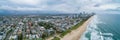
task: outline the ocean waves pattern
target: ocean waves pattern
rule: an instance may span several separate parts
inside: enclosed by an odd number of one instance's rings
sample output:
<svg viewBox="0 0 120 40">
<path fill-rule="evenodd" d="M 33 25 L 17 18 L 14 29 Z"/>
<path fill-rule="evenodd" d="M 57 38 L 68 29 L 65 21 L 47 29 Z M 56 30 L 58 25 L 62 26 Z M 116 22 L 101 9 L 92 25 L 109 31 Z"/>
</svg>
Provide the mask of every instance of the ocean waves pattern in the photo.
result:
<svg viewBox="0 0 120 40">
<path fill-rule="evenodd" d="M 98 17 L 98 15 L 95 15 L 93 20 L 91 21 L 87 27 L 86 31 L 84 33 L 81 37 L 80 40 L 113 40 L 113 38 L 111 37 L 115 36 L 111 33 L 102 33 L 101 30 L 103 29 L 99 29 L 97 25 L 98 25 L 102 23 L 103 24 L 107 24 L 101 21 L 100 20 Z"/>
</svg>

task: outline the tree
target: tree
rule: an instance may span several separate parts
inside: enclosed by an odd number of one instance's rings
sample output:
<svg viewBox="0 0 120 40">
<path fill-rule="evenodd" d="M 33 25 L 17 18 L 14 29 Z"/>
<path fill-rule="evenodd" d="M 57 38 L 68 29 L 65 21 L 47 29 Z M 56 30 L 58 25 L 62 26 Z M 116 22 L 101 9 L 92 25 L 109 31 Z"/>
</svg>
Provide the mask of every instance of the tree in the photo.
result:
<svg viewBox="0 0 120 40">
<path fill-rule="evenodd" d="M 60 40 L 60 38 L 59 37 L 55 37 L 51 40 Z"/>
<path fill-rule="evenodd" d="M 39 22 L 39 24 L 38 22 L 39 26 L 42 26 L 46 28 L 44 29 L 48 29 L 54 27 L 54 24 L 53 24 L 49 22 Z"/>
<path fill-rule="evenodd" d="M 21 32 L 18 36 L 18 40 L 22 40 L 23 38 L 22 39 L 23 36 Z"/>
</svg>

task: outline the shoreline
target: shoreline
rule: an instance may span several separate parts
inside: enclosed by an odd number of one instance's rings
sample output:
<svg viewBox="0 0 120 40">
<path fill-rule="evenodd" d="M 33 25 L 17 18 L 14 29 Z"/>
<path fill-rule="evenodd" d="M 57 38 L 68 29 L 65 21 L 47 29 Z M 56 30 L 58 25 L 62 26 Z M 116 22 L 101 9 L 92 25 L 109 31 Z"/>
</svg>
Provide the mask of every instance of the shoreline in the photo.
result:
<svg viewBox="0 0 120 40">
<path fill-rule="evenodd" d="M 90 22 L 94 17 L 94 15 L 92 16 L 80 26 L 76 29 L 71 31 L 71 32 L 67 34 L 62 38 L 60 39 L 63 40 L 80 40 L 80 38 L 84 32 L 85 32 L 87 27 Z"/>
</svg>

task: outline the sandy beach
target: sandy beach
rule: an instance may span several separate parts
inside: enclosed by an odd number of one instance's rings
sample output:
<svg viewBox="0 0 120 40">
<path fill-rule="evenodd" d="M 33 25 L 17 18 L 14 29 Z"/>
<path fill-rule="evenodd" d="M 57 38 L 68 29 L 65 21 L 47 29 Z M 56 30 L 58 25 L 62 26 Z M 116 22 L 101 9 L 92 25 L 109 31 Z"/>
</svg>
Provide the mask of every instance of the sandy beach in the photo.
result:
<svg viewBox="0 0 120 40">
<path fill-rule="evenodd" d="M 83 22 L 83 25 L 78 28 L 74 30 L 73 30 L 62 38 L 60 39 L 63 40 L 80 40 L 81 35 L 83 34 L 87 27 L 87 26 L 91 20 L 92 20 L 94 16 L 90 17 L 84 24 Z"/>
</svg>

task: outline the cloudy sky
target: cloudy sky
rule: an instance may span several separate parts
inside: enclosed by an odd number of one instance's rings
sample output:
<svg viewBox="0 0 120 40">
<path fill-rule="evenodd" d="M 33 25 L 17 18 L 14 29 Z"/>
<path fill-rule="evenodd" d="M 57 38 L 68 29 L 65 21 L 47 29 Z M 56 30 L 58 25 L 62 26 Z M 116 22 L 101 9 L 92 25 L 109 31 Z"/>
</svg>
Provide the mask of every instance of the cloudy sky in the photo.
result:
<svg viewBox="0 0 120 40">
<path fill-rule="evenodd" d="M 0 0 L 0 10 L 11 10 L 26 11 L 30 11 L 28 10 L 33 11 L 33 10 L 36 11 L 53 11 L 68 12 L 74 12 L 89 11 L 120 11 L 120 0 Z"/>
</svg>

